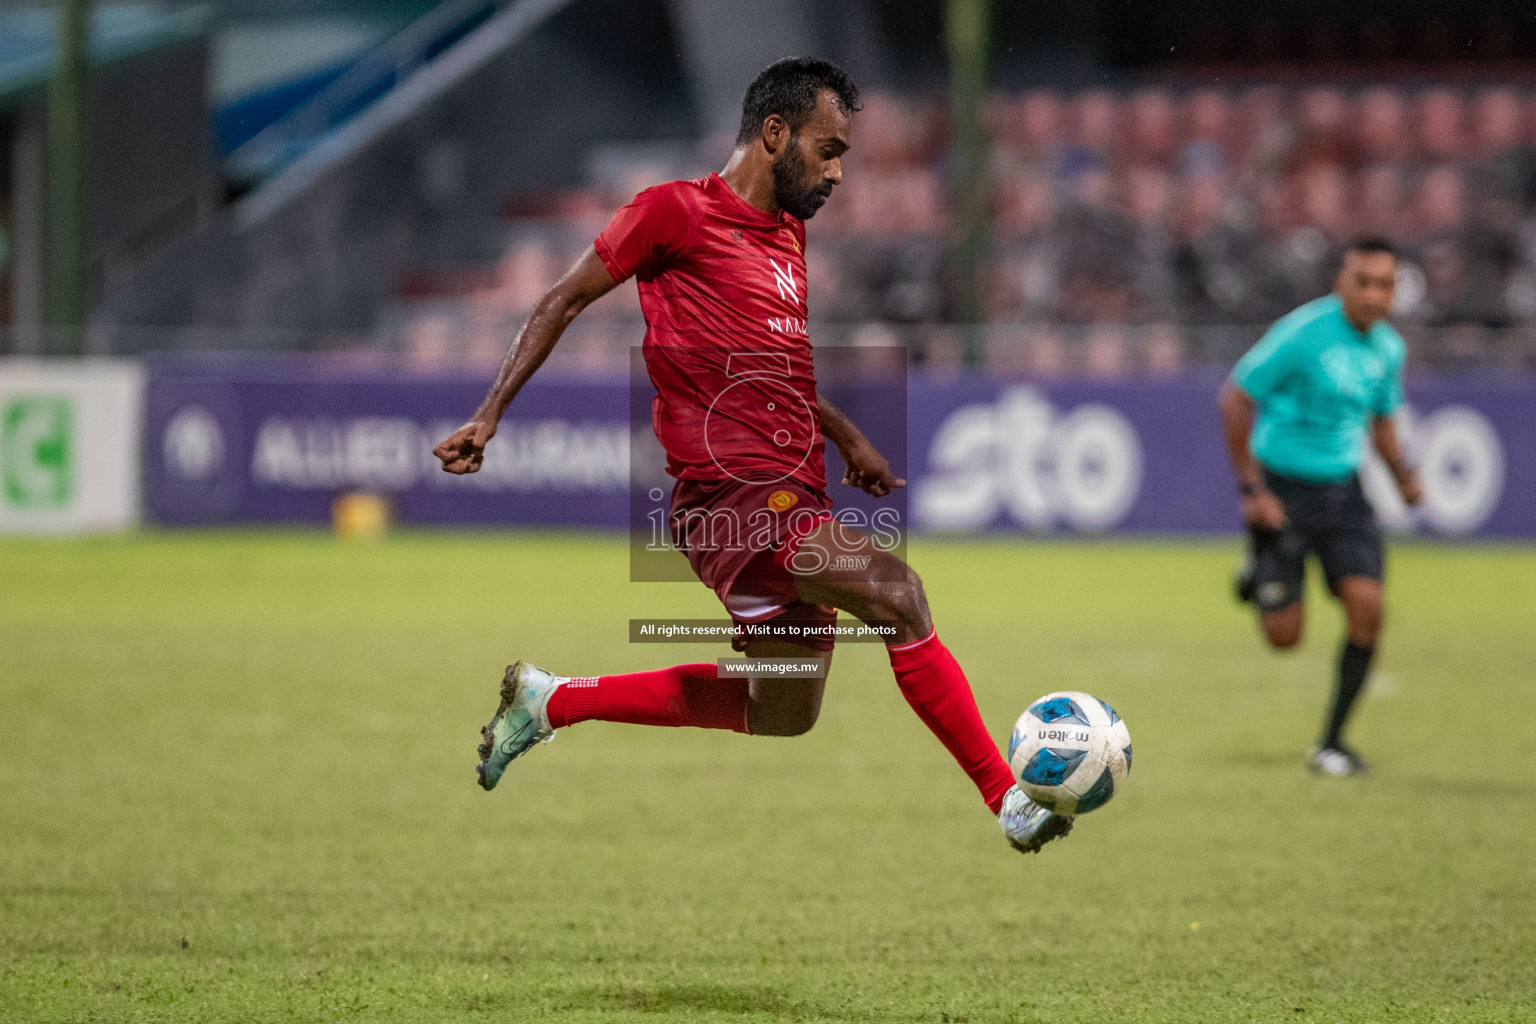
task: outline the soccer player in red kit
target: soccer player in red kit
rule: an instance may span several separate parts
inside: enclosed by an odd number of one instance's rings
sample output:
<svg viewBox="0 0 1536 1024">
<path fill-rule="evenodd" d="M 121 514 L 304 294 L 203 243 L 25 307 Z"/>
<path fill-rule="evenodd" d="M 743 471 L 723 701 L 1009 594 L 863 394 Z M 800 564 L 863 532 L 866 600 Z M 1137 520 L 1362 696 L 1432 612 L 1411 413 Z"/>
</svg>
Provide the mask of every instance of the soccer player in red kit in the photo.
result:
<svg viewBox="0 0 1536 1024">
<path fill-rule="evenodd" d="M 511 347 L 484 402 L 471 419 L 433 450 L 448 473 L 475 473 L 506 409 L 581 310 L 629 277 L 635 277 L 647 326 L 643 354 L 656 391 L 651 418 L 675 484 L 671 498 L 672 539 L 738 624 L 793 622 L 826 626 L 841 608 L 867 623 L 897 623 L 900 632 L 887 647 L 896 682 L 906 700 L 972 779 L 1012 846 L 1027 853 L 1070 830 L 1073 821 L 1034 804 L 1018 787 L 983 722 L 963 670 L 937 636 L 920 580 L 901 560 L 833 517 L 825 489 L 824 437 L 836 444 L 847 468 L 843 481 L 880 498 L 905 484 L 857 427 L 818 393 L 806 325 L 805 223 L 826 201 L 840 180 L 859 92 L 841 68 L 815 58 L 787 58 L 769 66 L 748 87 L 736 148 L 722 173 L 648 188 L 617 213 L 595 242 L 537 305 Z M 565 678 L 521 661 L 507 669 L 496 714 L 483 731 L 479 784 L 493 789 L 511 761 L 562 727 L 589 720 L 722 729 L 758 735 L 792 736 L 807 732 L 818 718 L 825 678 L 720 678 L 710 663 L 615 675 Z M 769 639 L 739 634 L 733 645 L 751 658 L 804 658 L 830 662 L 831 638 Z M 835 571 L 810 551 L 869 553 L 864 571 Z M 720 522 L 744 524 L 743 534 L 724 544 L 715 537 Z"/>
</svg>

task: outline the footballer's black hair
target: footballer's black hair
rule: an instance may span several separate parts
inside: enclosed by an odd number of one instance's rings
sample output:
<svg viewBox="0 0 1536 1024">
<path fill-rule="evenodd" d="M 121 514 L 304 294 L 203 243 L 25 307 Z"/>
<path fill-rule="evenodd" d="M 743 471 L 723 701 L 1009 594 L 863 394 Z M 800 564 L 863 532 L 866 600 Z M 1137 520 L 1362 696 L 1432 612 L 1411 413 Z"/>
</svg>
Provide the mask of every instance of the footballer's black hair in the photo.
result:
<svg viewBox="0 0 1536 1024">
<path fill-rule="evenodd" d="M 1367 236 L 1352 239 L 1342 252 L 1346 255 L 1351 252 L 1368 253 L 1385 253 L 1397 259 L 1398 255 L 1397 248 L 1389 241 L 1381 237 Z"/>
<path fill-rule="evenodd" d="M 764 121 L 774 113 L 783 118 L 792 132 L 798 132 L 814 112 L 822 90 L 831 90 L 843 112 L 852 113 L 861 109 L 858 88 L 843 70 L 829 61 L 810 57 L 788 57 L 770 64 L 749 84 L 743 100 L 741 122 L 736 145 L 748 144 L 758 137 Z"/>
</svg>

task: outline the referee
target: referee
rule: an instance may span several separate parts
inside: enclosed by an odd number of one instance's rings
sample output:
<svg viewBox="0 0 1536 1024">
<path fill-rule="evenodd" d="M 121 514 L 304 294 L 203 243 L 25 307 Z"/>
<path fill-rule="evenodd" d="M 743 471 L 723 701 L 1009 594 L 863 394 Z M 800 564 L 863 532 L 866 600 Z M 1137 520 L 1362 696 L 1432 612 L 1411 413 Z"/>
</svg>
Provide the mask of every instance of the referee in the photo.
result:
<svg viewBox="0 0 1536 1024">
<path fill-rule="evenodd" d="M 1256 605 L 1265 639 L 1275 648 L 1292 648 L 1302 636 L 1304 562 L 1309 551 L 1317 554 L 1329 589 L 1345 610 L 1347 634 L 1337 662 L 1334 699 L 1320 740 L 1308 763 L 1313 772 L 1341 776 L 1363 773 L 1367 765 L 1341 738 L 1349 713 L 1364 684 L 1383 621 L 1383 546 L 1374 511 L 1366 499 L 1357 473 L 1367 435 L 1389 469 L 1405 502 L 1416 505 L 1422 494 L 1416 471 L 1406 463 L 1391 415 L 1400 403 L 1404 340 L 1384 319 L 1393 297 L 1396 266 L 1395 250 L 1383 240 L 1361 239 L 1347 247 L 1333 293 L 1303 305 L 1278 321 L 1240 360 L 1220 392 L 1219 403 L 1229 455 L 1237 477 L 1242 513 L 1250 534 L 1251 554 L 1238 583 L 1239 597 Z"/>
</svg>

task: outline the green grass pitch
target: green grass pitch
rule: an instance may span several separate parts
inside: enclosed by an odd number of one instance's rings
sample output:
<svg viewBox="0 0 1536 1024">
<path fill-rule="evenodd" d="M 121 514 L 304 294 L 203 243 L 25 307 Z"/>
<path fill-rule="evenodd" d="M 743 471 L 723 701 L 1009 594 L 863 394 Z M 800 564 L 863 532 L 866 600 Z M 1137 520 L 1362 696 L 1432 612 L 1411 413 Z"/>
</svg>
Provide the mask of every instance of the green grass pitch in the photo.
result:
<svg viewBox="0 0 1536 1024">
<path fill-rule="evenodd" d="M 1399 546 L 1390 560 L 1388 634 L 1354 736 L 1377 770 L 1366 780 L 1315 780 L 1301 765 L 1321 717 L 1340 616 L 1314 592 L 1308 639 L 1297 653 L 1272 655 L 1227 592 L 1236 544 L 915 543 L 910 555 L 997 738 L 1035 695 L 1068 687 L 1107 698 L 1129 722 L 1137 757 L 1125 791 L 1036 858 L 1012 853 L 966 780 L 902 702 L 878 646 L 839 649 L 820 725 L 796 740 L 585 723 L 520 762 L 492 795 L 474 786 L 474 748 L 506 662 L 521 656 L 568 674 L 628 670 L 720 656 L 722 648 L 626 644 L 629 616 L 718 616 L 712 596 L 696 585 L 629 585 L 620 541 L 569 535 L 400 535 L 372 548 L 299 533 L 0 542 L 0 1019 L 7 1021 L 428 1021 L 679 1022 L 1534 1021 L 1536 1006 L 1536 550 Z"/>
</svg>

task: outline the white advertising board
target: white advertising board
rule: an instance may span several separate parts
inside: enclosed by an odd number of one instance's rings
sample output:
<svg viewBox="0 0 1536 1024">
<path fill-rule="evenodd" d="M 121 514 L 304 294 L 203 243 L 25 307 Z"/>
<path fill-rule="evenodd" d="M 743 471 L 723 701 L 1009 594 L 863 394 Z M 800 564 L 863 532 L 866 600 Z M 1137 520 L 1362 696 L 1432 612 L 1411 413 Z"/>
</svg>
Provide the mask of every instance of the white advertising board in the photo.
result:
<svg viewBox="0 0 1536 1024">
<path fill-rule="evenodd" d="M 145 374 L 141 365 L 133 361 L 102 359 L 64 360 L 0 359 L 0 533 L 61 533 L 120 530 L 136 525 L 140 516 L 140 470 Z"/>
</svg>

